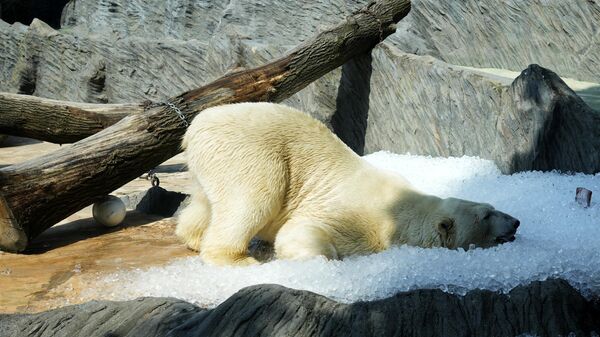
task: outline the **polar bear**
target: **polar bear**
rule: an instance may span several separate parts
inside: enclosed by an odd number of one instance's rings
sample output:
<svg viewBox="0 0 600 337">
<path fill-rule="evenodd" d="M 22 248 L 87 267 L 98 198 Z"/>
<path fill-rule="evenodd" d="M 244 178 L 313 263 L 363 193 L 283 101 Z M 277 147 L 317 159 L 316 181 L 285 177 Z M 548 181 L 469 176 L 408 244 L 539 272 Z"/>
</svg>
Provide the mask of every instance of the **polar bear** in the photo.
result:
<svg viewBox="0 0 600 337">
<path fill-rule="evenodd" d="M 426 247 L 468 248 L 472 245 L 487 247 L 513 240 L 520 221 L 495 209 L 491 205 L 452 198 L 443 199 L 417 191 L 401 176 L 372 166 L 350 149 L 323 124 L 302 112 L 283 105 L 268 103 L 240 103 L 209 108 L 195 118 L 183 138 L 182 146 L 186 151 L 188 168 L 195 185 L 188 205 L 180 212 L 176 233 L 189 248 L 198 251 L 205 262 L 212 264 L 233 264 L 244 265 L 258 262 L 247 254 L 249 242 L 255 237 L 273 243 L 277 259 L 304 259 L 321 255 L 331 259 L 341 259 L 350 255 L 380 252 L 393 245 L 405 244 Z"/>
</svg>

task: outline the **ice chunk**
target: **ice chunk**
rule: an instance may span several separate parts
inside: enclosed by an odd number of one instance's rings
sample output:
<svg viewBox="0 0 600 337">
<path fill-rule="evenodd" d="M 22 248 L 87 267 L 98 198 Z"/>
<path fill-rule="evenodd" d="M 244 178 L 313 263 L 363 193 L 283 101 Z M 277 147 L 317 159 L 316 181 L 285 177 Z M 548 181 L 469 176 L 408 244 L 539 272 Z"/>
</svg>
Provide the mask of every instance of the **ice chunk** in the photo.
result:
<svg viewBox="0 0 600 337">
<path fill-rule="evenodd" d="M 379 152 L 365 157 L 371 164 L 403 174 L 417 189 L 443 197 L 452 196 L 492 204 L 498 209 L 521 219 L 521 224 L 515 242 L 488 249 L 450 250 L 441 248 L 431 249 L 403 246 L 369 256 L 354 256 L 341 261 L 328 261 L 322 257 L 300 262 L 275 260 L 262 265 L 247 267 L 221 267 L 207 266 L 197 257 L 181 259 L 166 266 L 132 271 L 128 270 L 101 278 L 83 297 L 90 299 L 95 298 L 120 300 L 146 296 L 169 296 L 179 298 L 205 306 L 215 306 L 243 287 L 264 283 L 274 283 L 294 288 L 309 290 L 343 302 L 380 299 L 401 291 L 422 288 L 437 288 L 450 292 L 462 294 L 472 289 L 479 288 L 506 292 L 518 285 L 554 277 L 564 278 L 585 294 L 600 294 L 600 206 L 594 202 L 587 208 L 579 207 L 573 198 L 573 192 L 577 186 L 585 186 L 591 190 L 600 190 L 600 175 L 525 172 L 508 176 L 502 174 L 492 162 L 473 157 L 451 158 L 435 158 Z"/>
</svg>

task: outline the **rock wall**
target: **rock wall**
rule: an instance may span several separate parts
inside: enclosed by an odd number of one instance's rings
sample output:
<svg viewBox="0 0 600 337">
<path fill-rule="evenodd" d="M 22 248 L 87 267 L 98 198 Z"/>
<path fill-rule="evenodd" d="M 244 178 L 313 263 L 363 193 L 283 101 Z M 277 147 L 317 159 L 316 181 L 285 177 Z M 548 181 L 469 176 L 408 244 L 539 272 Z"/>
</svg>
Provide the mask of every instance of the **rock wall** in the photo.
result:
<svg viewBox="0 0 600 337">
<path fill-rule="evenodd" d="M 552 86 L 534 84 L 542 77 L 528 77 L 527 87 L 537 88 L 543 102 L 512 89 L 509 82 L 452 64 L 505 67 L 519 70 L 536 61 L 560 69 L 558 73 L 598 81 L 597 25 L 600 17 L 597 3 L 580 1 L 549 2 L 540 0 L 525 2 L 506 0 L 499 4 L 483 1 L 443 1 L 415 0 L 409 17 L 400 22 L 398 31 L 368 54 L 356 59 L 316 81 L 284 103 L 306 111 L 327 124 L 355 151 L 361 154 L 382 150 L 439 156 L 473 155 L 494 160 L 505 173 L 533 169 L 600 172 L 596 151 L 592 151 L 587 160 L 577 152 L 596 144 L 597 130 L 578 121 L 574 129 L 563 128 L 562 138 L 575 138 L 576 148 L 552 152 L 554 140 L 539 134 L 553 135 L 552 116 L 574 116 L 573 120 L 594 122 L 598 114 L 571 95 L 563 95 Z M 313 2 L 309 5 L 299 2 L 263 0 L 218 2 L 205 0 L 133 1 L 72 1 L 64 8 L 62 29 L 57 31 L 36 20 L 29 27 L 0 23 L 0 91 L 17 92 L 59 99 L 90 102 L 111 103 L 148 100 L 159 101 L 206 83 L 233 69 L 254 67 L 276 58 L 323 27 L 335 23 L 367 2 L 359 0 Z"/>
<path fill-rule="evenodd" d="M 347 304 L 341 304 L 310 292 L 294 290 L 274 285 L 262 285 L 242 289 L 216 308 L 208 310 L 174 299 L 146 298 L 125 302 L 92 302 L 31 315 L 0 315 L 0 335 L 8 337 L 115 336 L 145 337 L 162 336 L 325 336 L 329 337 L 342 336 L 382 337 L 389 336 L 445 336 L 512 337 L 524 334 L 539 336 L 588 336 L 600 330 L 600 308 L 584 298 L 564 281 L 551 280 L 518 287 L 506 295 L 480 290 L 471 291 L 464 296 L 453 295 L 437 290 L 417 290 L 398 294 L 385 300 Z"/>
<path fill-rule="evenodd" d="M 530 64 L 535 63 L 554 70 L 561 76 L 600 83 L 600 2 L 593 1 L 566 0 L 562 1 L 544 0 L 504 0 L 488 1 L 472 0 L 450 1 L 428 0 L 412 0 L 412 10 L 408 17 L 399 24 L 398 31 L 392 39 L 393 43 L 406 52 L 422 55 L 430 55 L 452 64 L 489 68 L 503 68 L 520 71 Z"/>
<path fill-rule="evenodd" d="M 89 34 L 114 34 L 122 37 L 135 36 L 156 39 L 171 38 L 181 40 L 197 40 L 206 42 L 234 38 L 251 41 L 257 44 L 293 47 L 319 30 L 327 26 L 335 24 L 343 17 L 367 4 L 368 0 L 339 0 L 303 2 L 268 0 L 237 0 L 225 1 L 203 0 L 136 0 L 126 1 L 100 0 L 98 1 L 71 1 L 66 7 L 63 13 L 63 27 L 70 27 Z"/>
<path fill-rule="evenodd" d="M 199 79 L 211 79 L 205 66 L 206 60 L 205 45 L 197 41 L 186 42 L 175 40 L 160 41 L 143 39 L 134 37 L 115 41 L 108 38 L 91 35 L 80 35 L 65 33 L 64 30 L 55 31 L 40 21 L 35 20 L 28 28 L 18 25 L 12 27 L 0 22 L 0 28 L 3 50 L 11 51 L 0 53 L 1 60 L 4 65 L 3 70 L 0 74 L 0 90 L 66 100 L 102 103 L 129 102 L 133 101 L 138 102 L 145 99 L 163 99 L 199 85 Z"/>
<path fill-rule="evenodd" d="M 560 75 L 600 83 L 600 5 L 595 1 L 580 1 L 576 0 L 558 1 L 539 0 L 525 1 L 512 0 L 490 1 L 471 0 L 459 1 L 413 0 L 411 14 L 399 24 L 398 32 L 388 40 L 405 52 L 421 55 L 430 55 L 452 64 L 492 68 L 503 68 L 520 71 L 533 62 L 554 70 Z M 63 25 L 82 28 L 90 32 L 108 31 L 125 36 L 170 37 L 178 39 L 221 39 L 224 35 L 235 36 L 265 44 L 293 46 L 320 27 L 335 23 L 342 13 L 348 13 L 365 5 L 369 1 L 355 0 L 302 3 L 264 0 L 218 2 L 205 0 L 187 0 L 153 1 L 151 5 L 146 1 L 138 0 L 125 2 L 101 0 L 94 2 L 70 2 L 63 16 Z"/>
<path fill-rule="evenodd" d="M 600 113 L 589 106 L 552 71 L 536 65 L 528 66 L 514 82 L 494 76 L 451 65 L 428 56 L 418 56 L 404 53 L 393 47 L 384 44 L 373 51 L 373 68 L 394 70 L 373 72 L 370 88 L 368 118 L 365 133 L 365 152 L 369 153 L 381 150 L 443 157 L 468 155 L 493 160 L 504 174 L 527 170 L 558 170 L 591 173 L 600 172 Z M 394 83 L 383 86 L 377 83 Z"/>
<path fill-rule="evenodd" d="M 285 102 L 308 112 L 326 123 L 359 154 L 385 150 L 442 156 L 475 155 L 494 160 L 505 173 L 532 169 L 600 172 L 600 114 L 589 107 L 552 72 L 529 63 L 537 63 L 555 70 L 561 75 L 600 83 L 599 35 L 600 5 L 597 1 L 435 0 L 413 0 L 412 13 L 398 25 L 398 31 L 368 54 L 355 59 L 318 80 Z M 148 100 L 158 101 L 207 83 L 232 69 L 254 67 L 279 56 L 319 30 L 366 4 L 368 0 L 300 1 L 258 0 L 245 1 L 177 0 L 116 0 L 70 1 L 63 14 L 61 30 L 55 30 L 37 20 L 29 26 L 0 22 L 0 90 L 74 101 L 112 103 Z M 589 335 L 591 330 L 600 331 L 599 309 L 562 281 L 548 281 L 517 288 L 507 296 L 484 291 L 473 291 L 463 298 L 433 290 L 419 290 L 372 303 L 340 304 L 314 294 L 270 286 L 249 287 L 211 311 L 172 299 L 145 299 L 123 303 L 94 302 L 35 315 L 0 316 L 0 336 L 96 336 L 117 335 L 146 336 L 290 335 L 431 336 L 513 336 L 524 333 L 547 337 L 566 334 Z M 455 65 L 527 69 L 513 83 Z"/>
</svg>

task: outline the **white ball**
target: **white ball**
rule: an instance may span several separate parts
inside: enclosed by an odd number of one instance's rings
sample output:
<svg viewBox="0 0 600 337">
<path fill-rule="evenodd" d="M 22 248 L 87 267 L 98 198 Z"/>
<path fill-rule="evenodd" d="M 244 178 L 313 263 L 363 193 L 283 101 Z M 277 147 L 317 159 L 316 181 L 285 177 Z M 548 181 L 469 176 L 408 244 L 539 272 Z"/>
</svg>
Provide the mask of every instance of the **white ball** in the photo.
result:
<svg viewBox="0 0 600 337">
<path fill-rule="evenodd" d="M 103 200 L 93 204 L 92 212 L 95 221 L 105 226 L 110 227 L 116 226 L 120 224 L 124 219 L 126 214 L 126 210 L 125 205 L 121 199 L 115 196 L 109 195 Z"/>
</svg>

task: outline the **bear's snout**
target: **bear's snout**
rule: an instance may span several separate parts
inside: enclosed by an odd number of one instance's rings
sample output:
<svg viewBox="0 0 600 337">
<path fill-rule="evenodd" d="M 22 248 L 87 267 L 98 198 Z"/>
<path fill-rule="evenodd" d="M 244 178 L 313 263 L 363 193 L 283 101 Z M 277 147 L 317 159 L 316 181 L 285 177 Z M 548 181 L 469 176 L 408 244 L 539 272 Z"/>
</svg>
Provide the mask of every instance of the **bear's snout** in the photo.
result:
<svg viewBox="0 0 600 337">
<path fill-rule="evenodd" d="M 502 243 L 511 242 L 515 240 L 515 235 L 520 224 L 519 220 L 507 214 L 500 212 L 498 212 L 500 216 L 498 218 L 500 219 L 499 224 L 495 224 L 499 229 L 498 234 L 495 239 L 496 242 L 501 244 Z"/>
</svg>

